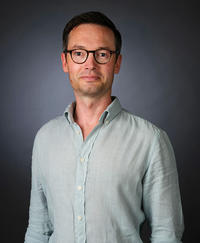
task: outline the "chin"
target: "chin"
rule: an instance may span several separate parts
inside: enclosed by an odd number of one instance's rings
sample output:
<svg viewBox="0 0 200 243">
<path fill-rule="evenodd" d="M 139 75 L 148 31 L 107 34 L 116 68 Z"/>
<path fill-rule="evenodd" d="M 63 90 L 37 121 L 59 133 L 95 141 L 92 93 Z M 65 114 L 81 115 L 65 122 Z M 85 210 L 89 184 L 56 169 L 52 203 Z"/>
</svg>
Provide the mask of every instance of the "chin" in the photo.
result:
<svg viewBox="0 0 200 243">
<path fill-rule="evenodd" d="M 83 96 L 92 97 L 96 97 L 101 96 L 102 93 L 104 93 L 103 90 L 99 90 L 95 89 L 97 90 L 91 89 L 87 89 L 89 90 L 80 90 L 79 93 L 80 94 Z"/>
</svg>

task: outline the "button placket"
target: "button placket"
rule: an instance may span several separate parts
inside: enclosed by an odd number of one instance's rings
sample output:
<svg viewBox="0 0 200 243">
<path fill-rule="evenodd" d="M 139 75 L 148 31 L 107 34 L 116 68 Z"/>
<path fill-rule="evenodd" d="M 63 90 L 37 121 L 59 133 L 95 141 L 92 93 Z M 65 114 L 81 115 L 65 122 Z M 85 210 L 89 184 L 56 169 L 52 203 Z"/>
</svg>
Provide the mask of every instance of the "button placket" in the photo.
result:
<svg viewBox="0 0 200 243">
<path fill-rule="evenodd" d="M 79 155 L 77 161 L 76 183 L 75 202 L 75 239 L 76 239 L 75 243 L 85 243 L 86 239 L 86 235 L 85 208 L 85 196 L 85 189 L 87 176 L 88 166 L 89 157 L 93 147 L 94 143 L 95 140 L 98 134 L 100 129 L 98 128 L 99 129 L 96 128 L 95 132 L 92 133 L 87 141 L 83 143 L 83 142 L 79 143 L 79 149 L 78 147 Z M 78 141 L 80 142 L 80 136 L 77 136 Z"/>
<path fill-rule="evenodd" d="M 81 165 L 80 161 L 84 161 L 83 160 L 83 157 L 80 157 L 78 162 L 77 165 L 77 174 L 76 183 L 75 202 L 75 213 L 76 217 L 75 218 L 76 226 L 75 230 L 76 234 L 76 243 L 80 243 L 85 242 L 85 217 L 84 212 L 85 214 L 84 203 L 84 166 Z M 82 158 L 82 160 L 80 159 Z"/>
</svg>

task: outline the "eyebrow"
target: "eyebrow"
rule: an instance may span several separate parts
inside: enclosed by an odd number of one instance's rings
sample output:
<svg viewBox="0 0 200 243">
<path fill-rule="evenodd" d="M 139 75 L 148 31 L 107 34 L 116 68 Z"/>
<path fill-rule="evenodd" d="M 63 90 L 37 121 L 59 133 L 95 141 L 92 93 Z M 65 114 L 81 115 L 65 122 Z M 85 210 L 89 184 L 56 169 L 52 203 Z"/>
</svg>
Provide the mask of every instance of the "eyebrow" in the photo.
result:
<svg viewBox="0 0 200 243">
<path fill-rule="evenodd" d="M 86 47 L 84 46 L 78 45 L 74 45 L 74 47 L 73 45 L 71 49 L 86 49 Z M 106 49 L 110 50 L 110 48 L 106 46 L 103 46 L 99 47 L 95 50 L 102 49 Z"/>
<path fill-rule="evenodd" d="M 73 46 L 72 47 L 72 48 L 83 49 L 86 47 L 79 45 L 75 45 Z"/>
</svg>

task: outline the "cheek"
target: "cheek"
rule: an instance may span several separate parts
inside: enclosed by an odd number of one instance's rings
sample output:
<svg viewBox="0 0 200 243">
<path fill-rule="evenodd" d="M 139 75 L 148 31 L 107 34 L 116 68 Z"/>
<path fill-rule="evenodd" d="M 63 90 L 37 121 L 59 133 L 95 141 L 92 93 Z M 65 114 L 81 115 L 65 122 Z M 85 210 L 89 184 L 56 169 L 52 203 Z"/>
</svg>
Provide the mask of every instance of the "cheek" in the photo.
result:
<svg viewBox="0 0 200 243">
<path fill-rule="evenodd" d="M 112 65 L 108 66 L 104 69 L 105 76 L 106 75 L 108 77 L 112 77 L 114 74 L 114 66 Z"/>
<path fill-rule="evenodd" d="M 69 74 L 70 76 L 74 76 L 78 75 L 80 67 L 75 65 L 70 65 L 68 66 Z"/>
</svg>

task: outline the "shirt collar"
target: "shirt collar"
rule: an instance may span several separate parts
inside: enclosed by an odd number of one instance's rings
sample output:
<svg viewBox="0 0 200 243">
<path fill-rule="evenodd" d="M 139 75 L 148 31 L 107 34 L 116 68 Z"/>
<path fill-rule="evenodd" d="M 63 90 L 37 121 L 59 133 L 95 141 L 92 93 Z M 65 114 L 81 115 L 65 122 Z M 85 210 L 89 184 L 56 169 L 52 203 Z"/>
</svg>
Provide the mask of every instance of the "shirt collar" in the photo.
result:
<svg viewBox="0 0 200 243">
<path fill-rule="evenodd" d="M 105 110 L 102 114 L 99 120 L 99 122 L 104 123 L 108 123 L 115 118 L 122 109 L 119 99 L 116 97 L 112 96 L 112 102 Z M 73 102 L 69 105 L 68 105 L 64 112 L 64 114 L 67 119 L 69 123 L 74 123 L 74 119 L 73 117 L 74 111 L 76 104 L 77 103 Z"/>
</svg>

